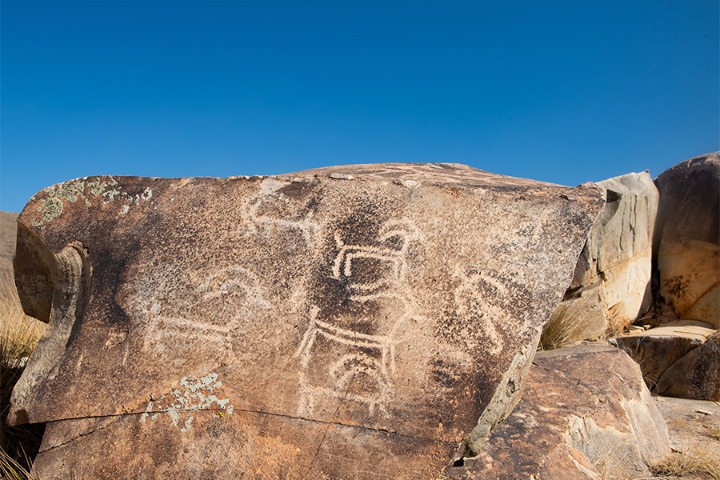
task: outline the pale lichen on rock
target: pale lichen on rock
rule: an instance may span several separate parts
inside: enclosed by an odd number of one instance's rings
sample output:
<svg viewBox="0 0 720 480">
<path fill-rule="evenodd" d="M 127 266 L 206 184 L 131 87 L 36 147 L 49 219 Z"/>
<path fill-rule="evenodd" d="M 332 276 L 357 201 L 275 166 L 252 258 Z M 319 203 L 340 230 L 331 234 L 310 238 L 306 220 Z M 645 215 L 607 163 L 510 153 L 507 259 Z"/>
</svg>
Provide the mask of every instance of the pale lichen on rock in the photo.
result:
<svg viewBox="0 0 720 480">
<path fill-rule="evenodd" d="M 195 379 L 191 377 L 183 377 L 179 382 L 179 388 L 173 390 L 168 394 L 162 395 L 156 399 L 152 396 L 141 418 L 141 423 L 149 419 L 155 421 L 161 413 L 167 414 L 170 418 L 173 426 L 180 428 L 183 433 L 189 430 L 194 419 L 192 413 L 204 410 L 220 410 L 225 414 L 232 414 L 234 409 L 229 399 L 221 399 L 217 396 L 218 390 L 222 385 L 217 373 L 209 373 L 208 375 Z"/>
<path fill-rule="evenodd" d="M 119 212 L 122 216 L 129 212 L 131 205 L 138 205 L 142 202 L 151 201 L 153 194 L 151 187 L 145 188 L 142 192 L 131 194 L 123 191 L 118 182 L 113 176 L 108 177 L 82 178 L 47 187 L 30 199 L 30 203 L 39 203 L 34 210 L 39 213 L 39 217 L 31 221 L 32 226 L 40 227 L 63 215 L 67 202 L 74 203 L 84 199 L 84 205 L 90 209 L 99 200 L 102 205 L 106 205 L 116 200 L 124 202 Z"/>
</svg>

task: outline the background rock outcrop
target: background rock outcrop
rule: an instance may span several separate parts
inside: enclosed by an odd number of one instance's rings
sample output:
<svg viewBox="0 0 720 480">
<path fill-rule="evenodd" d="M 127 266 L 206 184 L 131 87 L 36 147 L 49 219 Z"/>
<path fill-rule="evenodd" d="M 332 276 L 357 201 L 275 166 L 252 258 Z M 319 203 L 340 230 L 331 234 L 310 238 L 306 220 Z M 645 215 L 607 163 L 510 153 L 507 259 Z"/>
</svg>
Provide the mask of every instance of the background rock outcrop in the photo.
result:
<svg viewBox="0 0 720 480">
<path fill-rule="evenodd" d="M 564 343 L 604 338 L 607 333 L 619 333 L 649 310 L 651 303 L 652 241 L 658 206 L 658 192 L 648 171 L 639 173 L 631 173 L 597 183 L 604 191 L 606 199 L 605 206 L 595 222 L 578 261 L 572 282 L 562 303 L 548 327 L 563 331 Z"/>
<path fill-rule="evenodd" d="M 720 154 L 714 153 L 685 161 L 663 172 L 656 180 L 661 199 L 655 238 L 660 298 L 673 307 L 678 318 L 700 320 L 720 328 Z"/>
<path fill-rule="evenodd" d="M 49 187 L 35 195 L 20 216 L 15 275 L 25 310 L 51 324 L 13 393 L 13 422 L 49 422 L 34 469 L 41 478 L 94 477 L 237 478 L 240 473 L 259 478 L 433 478 L 452 461 L 481 448 L 493 428 L 516 404 L 542 326 L 563 296 L 586 236 L 604 201 L 594 186 L 573 189 L 494 175 L 456 164 L 408 165 L 393 164 L 328 168 L 275 177 L 161 179 L 102 177 L 81 179 Z"/>
<path fill-rule="evenodd" d="M 663 172 L 656 180 L 660 195 L 660 205 L 653 242 L 654 280 L 654 302 L 652 315 L 647 318 L 649 330 L 623 335 L 612 341 L 628 352 L 641 366 L 647 383 L 654 393 L 691 399 L 716 400 L 720 398 L 720 299 L 720 154 L 713 153 L 685 161 Z"/>
</svg>

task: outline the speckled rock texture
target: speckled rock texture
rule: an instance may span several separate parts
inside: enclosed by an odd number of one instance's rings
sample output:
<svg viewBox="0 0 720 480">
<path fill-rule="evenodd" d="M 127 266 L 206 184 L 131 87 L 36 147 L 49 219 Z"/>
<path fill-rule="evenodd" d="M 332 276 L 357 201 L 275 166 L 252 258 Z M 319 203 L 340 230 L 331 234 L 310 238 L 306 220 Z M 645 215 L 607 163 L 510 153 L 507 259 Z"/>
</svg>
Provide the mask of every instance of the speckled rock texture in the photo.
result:
<svg viewBox="0 0 720 480">
<path fill-rule="evenodd" d="M 701 320 L 720 328 L 720 154 L 716 152 L 685 161 L 663 172 L 656 180 L 661 199 L 656 232 L 657 260 L 659 275 L 660 294 L 668 304 L 672 305 L 679 318 Z"/>
<path fill-rule="evenodd" d="M 11 421 L 48 424 L 34 467 L 39 478 L 313 478 L 434 478 L 455 458 L 481 446 L 491 430 L 516 405 L 541 327 L 562 298 L 590 227 L 604 202 L 593 186 L 574 189 L 495 175 L 455 164 L 386 164 L 334 167 L 272 177 L 157 179 L 129 177 L 84 178 L 49 187 L 32 198 L 20 216 L 15 274 L 25 310 L 51 325 L 13 393 Z"/>
<path fill-rule="evenodd" d="M 601 480 L 610 478 L 634 479 L 651 477 L 648 466 L 660 463 L 671 451 L 667 426 L 643 380 L 638 366 L 622 351 L 606 344 L 595 343 L 542 352 L 536 355 L 526 381 L 522 399 L 511 415 L 495 429 L 479 455 L 464 460 L 464 464 L 446 470 L 444 479 L 500 479 L 568 480 L 583 479 Z"/>
<path fill-rule="evenodd" d="M 650 309 L 651 299 L 652 242 L 658 208 L 659 194 L 648 172 L 639 172 L 616 177 L 597 183 L 605 192 L 607 202 L 592 229 L 579 259 L 572 283 L 564 302 L 582 303 L 583 314 L 577 319 L 586 327 L 576 329 L 575 341 L 601 339 L 608 330 L 614 333 L 620 332 Z"/>
</svg>

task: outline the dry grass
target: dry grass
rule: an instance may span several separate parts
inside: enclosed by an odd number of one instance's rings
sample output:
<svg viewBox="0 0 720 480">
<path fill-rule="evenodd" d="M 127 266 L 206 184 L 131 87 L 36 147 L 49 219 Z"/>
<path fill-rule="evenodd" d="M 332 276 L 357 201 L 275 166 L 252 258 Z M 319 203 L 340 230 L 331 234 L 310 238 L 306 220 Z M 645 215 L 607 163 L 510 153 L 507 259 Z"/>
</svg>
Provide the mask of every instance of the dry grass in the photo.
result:
<svg viewBox="0 0 720 480">
<path fill-rule="evenodd" d="M 662 477 L 673 477 L 682 478 L 689 477 L 708 480 L 720 480 L 720 459 L 715 453 L 705 450 L 695 449 L 687 452 L 674 452 L 666 461 L 661 464 L 651 468 L 653 474 Z"/>
<path fill-rule="evenodd" d="M 20 304 L 12 279 L 6 273 L 0 276 L 0 362 L 7 367 L 16 368 L 21 364 L 23 359 L 28 357 L 35 347 L 45 328 L 45 324 L 25 315 Z"/>
<path fill-rule="evenodd" d="M 587 333 L 587 326 L 585 321 L 586 313 L 582 308 L 583 304 L 579 302 L 562 302 L 558 307 L 543 328 L 539 345 L 539 349 L 544 350 L 551 350 L 575 344 L 586 339 Z"/>
<path fill-rule="evenodd" d="M 0 449 L 0 478 L 8 480 L 33 480 L 33 478 L 25 465 L 26 465 L 30 462 L 28 461 L 21 463 L 9 455 L 3 450 Z"/>
<path fill-rule="evenodd" d="M 45 328 L 45 324 L 24 315 L 18 299 L 13 280 L 7 275 L 0 275 L 0 478 L 23 479 L 29 478 L 30 461 L 25 453 L 34 450 L 39 443 L 38 434 L 42 435 L 39 428 L 34 426 L 9 427 L 6 422 L 9 406 L 9 401 L 12 390 L 21 375 L 27 358 L 35 347 Z"/>
<path fill-rule="evenodd" d="M 720 442 L 720 428 L 713 428 L 715 427 L 705 425 L 706 430 L 704 431 L 705 435 L 716 441 Z"/>
</svg>

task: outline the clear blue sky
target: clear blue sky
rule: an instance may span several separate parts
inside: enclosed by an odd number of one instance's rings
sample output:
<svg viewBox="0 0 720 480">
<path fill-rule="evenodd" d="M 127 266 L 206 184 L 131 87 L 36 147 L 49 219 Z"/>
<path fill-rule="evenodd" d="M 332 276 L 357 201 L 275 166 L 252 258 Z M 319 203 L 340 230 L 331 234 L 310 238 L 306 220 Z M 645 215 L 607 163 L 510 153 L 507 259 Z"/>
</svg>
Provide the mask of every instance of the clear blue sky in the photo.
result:
<svg viewBox="0 0 720 480">
<path fill-rule="evenodd" d="M 653 177 L 685 158 L 720 149 L 719 0 L 475 1 L 196 1 L 110 0 L 76 1 L 1 0 L 1 91 L 0 210 L 19 211 L 34 192 L 48 185 L 80 176 L 107 174 L 158 176 L 221 176 L 284 172 L 335 164 L 379 162 L 457 162 L 498 173 L 571 185 L 649 168 Z"/>
</svg>

